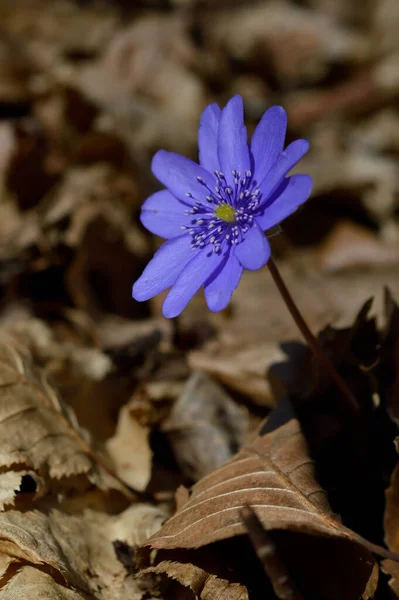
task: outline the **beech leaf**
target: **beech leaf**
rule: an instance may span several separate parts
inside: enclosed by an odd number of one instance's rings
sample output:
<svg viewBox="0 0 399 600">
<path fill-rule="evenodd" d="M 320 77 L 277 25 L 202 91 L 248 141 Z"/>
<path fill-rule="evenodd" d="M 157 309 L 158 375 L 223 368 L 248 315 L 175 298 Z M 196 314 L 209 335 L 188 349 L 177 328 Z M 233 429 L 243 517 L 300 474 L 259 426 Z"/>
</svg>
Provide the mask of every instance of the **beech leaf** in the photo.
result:
<svg viewBox="0 0 399 600">
<path fill-rule="evenodd" d="M 393 551 L 399 551 L 399 466 L 399 462 L 394 469 L 391 476 L 391 486 L 385 491 L 386 502 L 384 518 L 385 540 L 388 547 Z M 398 596 L 399 594 L 399 564 L 390 560 L 385 560 L 382 564 L 382 568 L 386 574 L 390 575 L 389 585 Z M 398 450 L 399 438 L 396 438 L 395 443 Z"/>
<path fill-rule="evenodd" d="M 213 574 L 207 572 L 200 567 L 192 564 L 182 564 L 176 561 L 163 561 L 156 566 L 146 569 L 143 573 L 165 574 L 170 578 L 177 581 L 182 585 L 190 589 L 196 596 L 202 600 L 213 600 L 216 598 L 219 600 L 248 600 L 248 593 L 244 586 L 237 583 L 232 583 Z"/>
<path fill-rule="evenodd" d="M 250 447 L 243 448 L 233 459 L 194 485 L 189 502 L 176 513 L 150 541 L 152 547 L 160 549 L 183 548 L 195 548 L 245 533 L 246 529 L 238 511 L 247 505 L 252 506 L 266 529 L 286 529 L 354 541 L 355 534 L 346 529 L 332 513 L 325 492 L 316 481 L 314 474 L 313 460 L 309 457 L 306 443 L 297 420 L 293 420 L 269 434 L 258 436 Z"/>
<path fill-rule="evenodd" d="M 25 565 L 18 572 L 4 588 L 0 590 L 0 600 L 20 600 L 22 596 L 26 600 L 37 600 L 39 597 L 47 600 L 92 600 L 93 596 L 89 597 L 66 587 L 56 582 L 50 575 L 30 566 Z"/>
<path fill-rule="evenodd" d="M 0 480 L 0 508 L 14 503 L 16 490 L 20 491 L 23 477 L 30 473 L 35 484 L 37 496 L 44 492 L 45 486 L 43 479 L 51 481 L 51 490 L 53 494 L 78 486 L 85 489 L 91 484 L 102 490 L 117 489 L 130 497 L 130 492 L 113 476 L 105 460 L 95 455 L 91 449 L 87 432 L 78 426 L 76 418 L 70 408 L 62 404 L 55 392 L 42 376 L 33 369 L 29 354 L 10 337 L 2 336 L 0 340 L 0 437 L 1 441 L 0 462 Z"/>
<path fill-rule="evenodd" d="M 342 586 L 339 582 L 328 598 L 350 598 L 351 593 L 363 594 L 369 585 L 374 566 L 373 552 L 392 558 L 391 552 L 370 543 L 343 525 L 330 508 L 326 493 L 320 486 L 315 477 L 313 460 L 309 456 L 307 444 L 297 420 L 293 419 L 276 430 L 257 437 L 250 447 L 245 447 L 231 460 L 195 484 L 188 502 L 179 508 L 177 512 L 146 544 L 139 552 L 145 566 L 146 547 L 166 551 L 166 557 L 173 559 L 173 550 L 182 549 L 192 550 L 244 534 L 246 529 L 241 517 L 241 510 L 248 505 L 252 508 L 266 530 L 282 530 L 291 536 L 290 547 L 310 545 L 314 554 L 313 562 L 319 560 L 317 546 L 325 549 L 330 544 L 340 556 L 340 560 L 329 562 L 324 559 L 324 566 L 334 581 L 341 569 L 347 568 L 357 573 L 353 581 L 354 590 L 349 590 L 346 579 L 342 575 Z M 301 542 L 295 542 L 292 537 L 293 532 L 300 534 Z M 297 555 L 293 560 L 299 564 Z M 165 559 L 165 551 L 160 556 Z M 320 581 L 319 586 L 327 585 Z"/>
<path fill-rule="evenodd" d="M 134 547 L 145 541 L 150 533 L 157 530 L 165 518 L 165 512 L 151 505 L 135 504 L 117 516 L 86 510 L 83 515 L 76 516 L 53 510 L 47 515 L 35 510 L 24 513 L 12 510 L 0 515 L 0 565 L 3 558 L 3 573 L 0 572 L 0 596 L 8 599 L 7 590 L 12 589 L 18 590 L 21 598 L 25 586 L 32 588 L 31 599 L 41 597 L 39 593 L 40 586 L 45 587 L 47 595 L 43 596 L 52 600 L 60 598 L 65 599 L 63 595 L 58 595 L 56 582 L 79 591 L 83 594 L 94 594 L 91 597 L 103 600 L 117 600 L 124 598 L 139 600 L 142 596 L 137 583 L 117 558 L 112 542 L 116 540 L 121 540 Z M 40 577 L 34 568 L 26 573 L 21 582 L 20 574 L 15 575 L 15 568 L 27 564 L 40 568 L 45 567 L 52 575 L 50 579 Z M 81 595 L 65 595 L 69 599 L 81 598 Z"/>
</svg>

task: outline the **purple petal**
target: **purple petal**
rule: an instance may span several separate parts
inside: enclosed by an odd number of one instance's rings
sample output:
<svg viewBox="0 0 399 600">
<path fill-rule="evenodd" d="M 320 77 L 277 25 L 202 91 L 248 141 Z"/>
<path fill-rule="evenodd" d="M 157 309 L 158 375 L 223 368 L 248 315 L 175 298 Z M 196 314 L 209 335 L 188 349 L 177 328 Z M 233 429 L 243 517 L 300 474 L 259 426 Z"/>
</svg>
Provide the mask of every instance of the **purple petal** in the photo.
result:
<svg viewBox="0 0 399 600">
<path fill-rule="evenodd" d="M 157 179 L 167 187 L 173 195 L 185 202 L 192 205 L 195 200 L 205 200 L 205 196 L 209 193 L 204 185 L 199 182 L 197 178 L 201 178 L 213 190 L 215 186 L 215 176 L 210 173 L 196 163 L 187 158 L 175 153 L 160 150 L 155 155 L 152 161 L 152 170 Z M 191 193 L 191 198 L 186 196 Z"/>
<path fill-rule="evenodd" d="M 275 163 L 281 152 L 283 151 L 287 125 L 287 116 L 283 107 L 279 106 L 273 106 L 266 111 L 256 128 L 252 137 L 250 146 L 254 162 L 254 171 L 255 179 L 259 182 L 263 181 L 270 169 Z"/>
<path fill-rule="evenodd" d="M 213 103 L 206 108 L 203 112 L 200 121 L 198 137 L 199 151 L 199 160 L 201 166 L 212 173 L 215 170 L 220 170 L 219 160 L 217 150 L 217 142 L 221 110 L 217 104 Z"/>
<path fill-rule="evenodd" d="M 133 298 L 139 301 L 147 300 L 172 286 L 185 266 L 195 257 L 195 252 L 191 247 L 191 238 L 188 234 L 172 239 L 164 243 L 156 253 L 145 269 L 140 277 L 135 283 L 133 287 Z"/>
<path fill-rule="evenodd" d="M 223 256 L 217 254 L 213 252 L 210 253 L 210 247 L 205 247 L 190 261 L 181 273 L 165 299 L 162 309 L 163 315 L 168 318 L 172 318 L 180 314 L 191 299 L 197 292 L 204 283 L 218 267 L 223 260 Z"/>
<path fill-rule="evenodd" d="M 280 155 L 276 162 L 262 182 L 258 183 L 264 201 L 266 201 L 287 174 L 303 156 L 309 150 L 309 142 L 303 139 L 299 139 L 289 144 L 285 150 Z"/>
<path fill-rule="evenodd" d="M 156 235 L 169 239 L 183 234 L 181 227 L 187 224 L 187 216 L 183 214 L 187 206 L 178 200 L 168 190 L 162 190 L 152 195 L 144 202 L 140 217 L 141 222 L 148 230 Z"/>
<path fill-rule="evenodd" d="M 234 251 L 235 255 L 245 269 L 252 270 L 256 270 L 260 268 L 266 263 L 270 256 L 271 252 L 270 246 L 261 228 L 255 222 L 253 225 L 245 235 L 244 241 L 237 245 Z"/>
<path fill-rule="evenodd" d="M 236 170 L 244 174 L 246 170 L 250 170 L 250 158 L 249 149 L 247 143 L 247 131 L 244 124 L 243 111 L 243 100 L 238 94 L 230 100 L 222 111 L 220 121 L 218 136 L 218 153 L 221 170 L 224 174 L 228 183 L 233 186 L 233 179 L 232 170 Z"/>
<path fill-rule="evenodd" d="M 207 304 L 210 310 L 214 312 L 220 311 L 226 307 L 230 300 L 233 292 L 238 285 L 243 271 L 243 267 L 231 251 L 227 259 L 211 277 L 205 284 L 205 296 Z"/>
<path fill-rule="evenodd" d="M 256 218 L 257 222 L 262 229 L 266 230 L 281 222 L 290 215 L 303 203 L 309 198 L 312 188 L 312 177 L 302 174 L 297 174 L 288 178 L 288 182 L 281 194 L 264 209 L 264 214 Z"/>
</svg>

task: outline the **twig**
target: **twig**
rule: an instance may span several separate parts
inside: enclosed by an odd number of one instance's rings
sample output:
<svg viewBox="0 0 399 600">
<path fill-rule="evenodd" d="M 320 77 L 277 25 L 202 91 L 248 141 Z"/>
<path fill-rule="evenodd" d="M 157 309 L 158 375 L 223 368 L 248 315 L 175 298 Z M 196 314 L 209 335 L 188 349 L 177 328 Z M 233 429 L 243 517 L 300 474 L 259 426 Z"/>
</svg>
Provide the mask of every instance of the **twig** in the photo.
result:
<svg viewBox="0 0 399 600">
<path fill-rule="evenodd" d="M 278 269 L 271 257 L 268 262 L 268 268 L 279 291 L 283 299 L 295 322 L 307 343 L 320 363 L 326 370 L 342 394 L 349 409 L 354 413 L 358 413 L 359 406 L 355 398 L 347 385 L 330 360 L 316 337 L 313 335 L 294 301 L 284 282 Z"/>
<path fill-rule="evenodd" d="M 278 553 L 276 546 L 268 532 L 264 528 L 261 522 L 254 511 L 249 505 L 240 510 L 242 519 L 247 529 L 250 540 L 264 568 L 266 574 L 270 580 L 276 595 L 280 600 L 304 600 L 303 596 L 297 589 Z"/>
</svg>

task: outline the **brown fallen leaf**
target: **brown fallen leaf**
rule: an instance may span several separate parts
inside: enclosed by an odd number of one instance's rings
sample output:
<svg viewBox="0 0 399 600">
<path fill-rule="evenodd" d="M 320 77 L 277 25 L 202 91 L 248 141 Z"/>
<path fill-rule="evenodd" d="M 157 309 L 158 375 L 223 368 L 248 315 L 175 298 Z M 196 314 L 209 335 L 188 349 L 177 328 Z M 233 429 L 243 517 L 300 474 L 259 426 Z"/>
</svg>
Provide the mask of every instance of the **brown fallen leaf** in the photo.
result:
<svg viewBox="0 0 399 600">
<path fill-rule="evenodd" d="M 195 57 L 195 47 L 187 32 L 187 24 L 180 13 L 169 15 L 148 15 L 138 18 L 112 41 L 98 63 L 82 69 L 80 74 L 78 83 L 88 96 L 106 104 L 117 107 L 123 103 L 129 103 L 134 96 L 140 96 L 159 105 L 160 109 L 172 116 L 176 115 L 183 121 L 196 121 L 199 113 L 205 101 L 205 93 L 202 81 L 190 71 Z M 108 80 L 108 85 L 104 85 L 104 80 Z"/>
<path fill-rule="evenodd" d="M 23 52 L 15 52 L 15 47 L 12 40 L 5 35 L 3 30 L 0 45 L 0 102 L 14 104 L 15 106 L 22 105 L 28 105 L 30 98 L 28 82 L 33 70 L 28 56 Z"/>
<path fill-rule="evenodd" d="M 234 454 L 234 448 L 238 449 L 242 444 L 248 431 L 248 410 L 235 404 L 219 384 L 213 381 L 203 372 L 198 371 L 193 373 L 188 380 L 182 393 L 174 405 L 170 416 L 163 424 L 162 428 L 166 433 L 181 471 L 192 480 L 196 481 L 220 466 Z"/>
<path fill-rule="evenodd" d="M 43 492 L 44 487 L 51 483 L 49 491 L 54 495 L 73 489 L 85 490 L 92 484 L 102 490 L 116 489 L 130 497 L 130 492 L 112 473 L 106 459 L 94 454 L 90 446 L 87 432 L 80 428 L 72 411 L 61 403 L 55 392 L 32 366 L 29 354 L 24 347 L 19 345 L 17 340 L 3 333 L 0 337 L 0 437 L 2 441 L 0 456 L 0 469 L 4 471 L 0 477 L 3 503 L 12 504 L 15 499 L 15 491 L 19 490 L 26 472 L 33 471 L 35 475 L 31 478 L 38 495 Z"/>
<path fill-rule="evenodd" d="M 144 254 L 146 250 L 146 242 L 143 232 L 132 224 L 132 210 L 139 202 L 139 193 L 136 183 L 123 172 L 107 164 L 102 163 L 84 167 L 77 167 L 69 170 L 60 184 L 53 191 L 51 195 L 41 207 L 40 215 L 43 228 L 51 232 L 51 239 L 64 243 L 71 247 L 78 247 L 90 221 L 101 215 L 123 234 L 126 245 L 140 253 Z M 68 224 L 66 228 L 61 225 L 67 220 Z"/>
<path fill-rule="evenodd" d="M 399 551 L 399 462 L 392 472 L 390 484 L 385 493 L 386 504 L 385 506 L 384 521 L 385 541 L 388 547 L 393 551 Z M 390 588 L 399 596 L 399 571 L 398 564 L 390 560 L 385 560 L 382 565 L 383 571 L 391 577 L 389 582 Z M 396 438 L 395 443 L 396 449 L 399 450 L 399 438 Z"/>
<path fill-rule="evenodd" d="M 243 448 L 233 459 L 194 485 L 190 498 L 154 537 L 150 539 L 140 551 L 142 563 L 146 567 L 148 548 L 159 550 L 159 559 L 173 560 L 174 552 L 180 549 L 186 549 L 195 565 L 196 549 L 244 534 L 246 530 L 239 512 L 246 504 L 253 508 L 266 530 L 279 530 L 285 544 L 284 560 L 301 582 L 301 589 L 305 596 L 308 589 L 317 597 L 340 599 L 362 596 L 373 574 L 374 562 L 372 552 L 376 551 L 387 558 L 391 556 L 389 552 L 368 542 L 344 526 L 332 512 L 325 493 L 315 479 L 313 462 L 308 453 L 307 445 L 297 421 L 293 419 L 277 430 L 258 436 L 251 446 Z M 312 556 L 307 555 L 307 567 L 298 557 L 298 546 L 307 547 Z M 309 569 L 312 561 L 316 561 L 320 576 L 316 578 Z M 323 557 L 323 553 L 338 553 L 333 562 Z M 351 572 L 351 590 L 347 583 Z"/>
<path fill-rule="evenodd" d="M 119 515 L 113 516 L 93 511 L 85 511 L 81 516 L 73 516 L 53 509 L 48 515 L 35 510 L 23 513 L 11 510 L 0 515 L 0 557 L 4 557 L 9 561 L 3 579 L 0 578 L 0 590 L 6 599 L 9 588 L 19 591 L 21 598 L 24 585 L 29 586 L 39 595 L 40 584 L 46 589 L 46 598 L 58 600 L 56 583 L 81 592 L 83 596 L 103 600 L 119 600 L 123 599 L 140 600 L 143 594 L 140 590 L 138 582 L 126 571 L 116 556 L 112 542 L 116 540 L 122 540 L 134 547 L 146 540 L 148 536 L 159 528 L 166 515 L 161 509 L 148 505 L 139 504 L 132 506 Z M 38 569 L 45 567 L 51 576 L 48 580 L 40 577 L 36 569 L 29 570 L 22 579 L 17 577 L 16 568 L 26 565 L 34 566 Z M 65 598 L 75 598 L 72 593 Z"/>
<path fill-rule="evenodd" d="M 325 271 L 335 272 L 341 269 L 348 269 L 356 267 L 361 267 L 369 269 L 373 266 L 379 266 L 384 269 L 391 264 L 397 265 L 399 261 L 399 244 L 396 242 L 390 242 L 379 239 L 376 235 L 366 228 L 353 224 L 349 222 L 341 221 L 330 233 L 317 250 L 316 259 L 320 264 L 321 268 Z"/>
<path fill-rule="evenodd" d="M 74 259 L 66 272 L 65 285 L 77 307 L 95 317 L 107 312 L 115 313 L 128 317 L 132 316 L 139 307 L 131 301 L 130 282 L 135 280 L 138 272 L 138 258 L 127 246 L 121 232 L 106 219 L 100 216 L 91 221 L 84 232 L 80 245 Z M 119 264 L 125 275 L 122 279 L 119 271 L 115 269 L 115 264 Z"/>
<path fill-rule="evenodd" d="M 7 315 L 7 320 L 3 320 L 1 329 L 15 340 L 20 348 L 24 348 L 30 355 L 33 363 L 39 367 L 44 378 L 49 381 L 57 390 L 64 403 L 72 409 L 80 425 L 99 443 L 113 436 L 115 432 L 116 413 L 120 405 L 128 400 L 134 385 L 123 385 L 116 377 L 112 377 L 115 367 L 114 363 L 110 356 L 99 349 L 100 344 L 97 339 L 97 330 L 93 321 L 85 313 L 69 310 L 62 315 L 62 321 L 54 327 L 49 327 L 46 322 L 18 312 Z"/>
<path fill-rule="evenodd" d="M 34 470 L 23 470 L 15 471 L 11 470 L 11 471 L 0 472 L 0 510 L 3 510 L 7 506 L 11 506 L 16 502 L 17 494 L 29 493 L 34 501 L 42 496 L 48 491 L 47 484 L 44 479 L 38 475 Z"/>
<path fill-rule="evenodd" d="M 211 315 L 218 330 L 217 339 L 210 341 L 201 348 L 188 354 L 190 368 L 202 370 L 231 389 L 245 395 L 253 403 L 269 407 L 275 406 L 275 398 L 270 383 L 266 378 L 267 369 L 273 363 L 280 362 L 285 353 L 280 349 L 283 342 L 301 339 L 298 329 L 280 296 L 266 268 L 255 272 L 245 272 L 238 287 L 233 296 L 229 312 Z M 396 266 L 372 271 L 362 270 L 351 270 L 334 273 L 334 277 L 321 271 L 312 253 L 296 252 L 294 257 L 278 264 L 285 281 L 289 282 L 290 290 L 313 333 L 322 329 L 328 324 L 339 325 L 351 323 L 360 306 L 364 303 L 364 299 L 375 295 L 378 290 L 389 284 L 395 296 L 399 296 L 399 283 Z M 383 315 L 382 294 L 378 294 L 374 306 L 376 314 Z"/>
<path fill-rule="evenodd" d="M 145 490 L 151 478 L 152 454 L 149 441 L 150 429 L 139 423 L 130 409 L 128 404 L 121 409 L 119 414 L 117 428 L 114 436 L 107 441 L 106 445 L 108 452 L 113 460 L 116 472 L 121 479 L 133 488 L 141 491 Z"/>
<path fill-rule="evenodd" d="M 193 564 L 182 564 L 178 562 L 170 561 L 163 561 L 156 566 L 147 568 L 143 573 L 148 574 L 165 575 L 169 578 L 177 581 L 183 586 L 190 589 L 199 600 L 213 600 L 216 598 L 219 600 L 248 600 L 248 593 L 245 587 L 237 583 L 231 583 L 227 579 L 223 579 Z"/>
<path fill-rule="evenodd" d="M 31 566 L 23 566 L 7 584 L 2 588 L 0 588 L 0 600 L 20 600 L 22 596 L 26 600 L 36 600 L 40 598 L 48 600 L 94 600 L 94 596 L 90 595 L 90 598 L 86 595 L 68 588 L 64 585 L 57 582 L 48 574 L 38 569 Z"/>
<path fill-rule="evenodd" d="M 63 58 L 70 52 L 92 53 L 102 48 L 114 31 L 118 18 L 112 7 L 99 11 L 89 6 L 85 8 L 77 5 L 66 5 L 50 2 L 40 2 L 35 1 L 19 5 L 17 9 L 7 3 L 0 3 L 0 21 L 12 37 L 18 54 L 21 50 L 21 46 L 35 65 L 50 72 L 62 70 Z"/>
<path fill-rule="evenodd" d="M 208 15 L 206 34 L 214 43 L 226 48 L 231 55 L 241 60 L 248 60 L 258 53 L 258 60 L 265 61 L 272 52 L 273 66 L 281 80 L 291 86 L 299 80 L 319 78 L 326 69 L 326 64 L 334 60 L 352 60 L 356 61 L 367 53 L 368 42 L 361 35 L 343 27 L 335 21 L 320 13 L 285 1 L 274 1 L 266 3 L 243 4 L 234 9 L 220 10 L 215 15 L 212 9 Z"/>
<path fill-rule="evenodd" d="M 325 493 L 313 477 L 313 462 L 308 455 L 306 444 L 297 421 L 292 420 L 285 425 L 266 435 L 258 437 L 250 447 L 242 449 L 233 459 L 194 485 L 189 502 L 165 524 L 161 531 L 150 541 L 151 548 L 168 549 L 181 547 L 194 548 L 247 532 L 238 511 L 245 505 L 255 506 L 266 529 L 290 529 L 348 539 L 348 534 L 333 516 Z"/>
<path fill-rule="evenodd" d="M 237 392 L 248 396 L 253 403 L 271 408 L 275 405 L 274 395 L 266 376 L 267 365 L 281 361 L 284 355 L 275 343 L 266 343 L 252 344 L 248 343 L 245 347 L 240 349 L 236 348 L 223 347 L 223 345 L 211 343 L 202 349 L 191 352 L 189 356 L 189 364 L 193 369 L 202 370 Z"/>
</svg>

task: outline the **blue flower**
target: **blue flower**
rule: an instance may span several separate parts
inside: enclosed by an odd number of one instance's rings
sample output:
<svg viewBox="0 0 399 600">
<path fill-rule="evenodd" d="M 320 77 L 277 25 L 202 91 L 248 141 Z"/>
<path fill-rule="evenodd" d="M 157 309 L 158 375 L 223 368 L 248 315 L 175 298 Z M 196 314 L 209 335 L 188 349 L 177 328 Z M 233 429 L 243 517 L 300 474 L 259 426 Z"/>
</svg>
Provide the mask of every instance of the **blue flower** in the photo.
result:
<svg viewBox="0 0 399 600">
<path fill-rule="evenodd" d="M 270 257 L 271 249 L 264 232 L 282 221 L 307 200 L 311 192 L 312 181 L 309 175 L 286 175 L 308 150 L 309 145 L 306 140 L 295 140 L 284 149 L 287 120 L 283 107 L 275 106 L 267 110 L 256 128 L 249 146 L 243 118 L 243 102 L 241 96 L 234 96 L 222 111 L 217 104 L 210 104 L 202 113 L 199 129 L 199 165 L 183 156 L 162 150 L 155 154 L 152 164 L 153 174 L 168 188 L 150 196 L 142 205 L 141 222 L 151 232 L 168 240 L 157 251 L 133 287 L 133 297 L 139 301 L 144 301 L 170 288 L 163 305 L 164 317 L 174 317 L 180 314 L 194 295 L 203 285 L 208 306 L 214 313 L 225 308 L 240 280 L 243 269 L 256 270 L 264 266 Z"/>
</svg>

